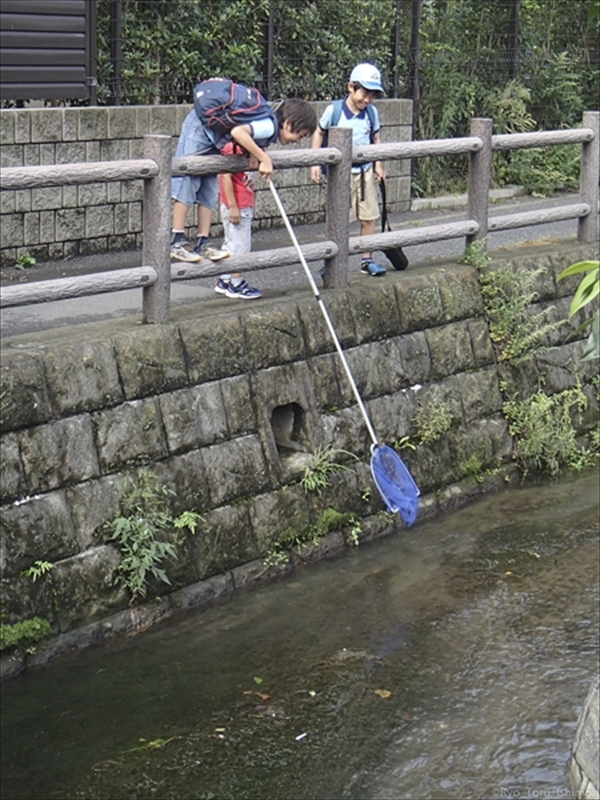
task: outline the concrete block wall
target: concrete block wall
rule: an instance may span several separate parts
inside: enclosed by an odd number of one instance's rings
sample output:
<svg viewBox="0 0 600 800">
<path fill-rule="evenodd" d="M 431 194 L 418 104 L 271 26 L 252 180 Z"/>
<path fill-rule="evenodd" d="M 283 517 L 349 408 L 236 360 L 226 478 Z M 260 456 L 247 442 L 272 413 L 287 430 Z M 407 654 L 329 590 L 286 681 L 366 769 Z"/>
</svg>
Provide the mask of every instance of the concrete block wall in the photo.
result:
<svg viewBox="0 0 600 800">
<path fill-rule="evenodd" d="M 11 266 L 21 254 L 28 253 L 40 261 L 66 259 L 72 256 L 142 248 L 142 181 L 131 181 L 0 192 L 0 264 Z M 182 122 L 191 106 L 174 106 L 14 109 L 0 109 L 0 163 L 1 167 L 26 166 L 140 158 L 142 154 L 142 137 L 149 133 L 171 135 L 175 148 Z M 318 222 L 324 217 L 325 188 L 311 185 L 307 168 L 284 170 L 277 180 L 294 223 Z M 387 100 L 379 102 L 383 141 L 405 141 L 411 138 L 412 102 L 405 100 Z M 410 201 L 410 162 L 388 162 L 388 201 L 391 210 L 406 211 Z M 258 185 L 255 214 L 255 227 L 262 228 L 281 224 L 268 191 Z M 314 105 L 320 115 L 326 104 L 319 103 Z M 220 232 L 217 212 L 215 234 Z M 307 139 L 300 146 L 310 146 Z M 190 226 L 195 222 L 190 214 Z"/>
<path fill-rule="evenodd" d="M 55 634 L 74 645 L 149 622 L 247 583 L 266 573 L 264 559 L 286 528 L 305 533 L 327 507 L 358 515 L 366 536 L 392 530 L 368 470 L 370 439 L 318 306 L 306 291 L 248 308 L 212 301 L 184 306 L 170 325 L 140 326 L 130 320 L 113 321 L 76 332 L 59 330 L 40 339 L 2 340 L 0 403 L 2 428 L 0 561 L 5 619 L 8 624 L 37 614 L 50 620 Z M 566 327 L 559 328 L 547 343 L 555 348 L 510 375 L 495 359 L 475 268 L 453 263 L 389 274 L 385 281 L 369 282 L 356 278 L 347 290 L 327 294 L 326 303 L 380 441 L 391 444 L 414 433 L 414 418 L 419 403 L 445 403 L 452 426 L 439 440 L 401 453 L 422 492 L 421 519 L 502 484 L 513 471 L 513 444 L 502 411 L 501 381 L 512 380 L 523 397 L 536 390 L 541 378 L 550 394 L 582 383 L 590 404 L 582 430 L 592 429 L 598 414 L 593 362 L 579 364 L 586 340 L 564 344 Z M 117 514 L 127 480 L 143 464 L 149 464 L 161 483 L 174 491 L 172 513 L 194 508 L 204 518 L 196 534 L 177 544 L 177 557 L 166 566 L 173 585 L 152 585 L 150 597 L 163 597 L 132 614 L 125 591 L 113 582 L 119 554 L 108 540 L 105 524 Z M 537 307 L 553 305 L 557 320 L 565 318 L 576 281 L 555 281 L 566 265 L 592 256 L 592 248 L 570 244 L 541 253 L 510 256 L 514 269 L 546 270 L 539 278 Z M 305 454 L 327 445 L 355 454 L 322 494 L 307 494 L 301 486 L 302 454 L 281 446 L 274 423 L 280 410 L 294 409 L 294 441 Z M 53 562 L 45 593 L 22 573 L 38 560 Z M 472 457 L 493 475 L 480 483 L 469 475 L 467 464 Z M 345 544 L 339 530 L 319 546 L 318 554 Z"/>
</svg>

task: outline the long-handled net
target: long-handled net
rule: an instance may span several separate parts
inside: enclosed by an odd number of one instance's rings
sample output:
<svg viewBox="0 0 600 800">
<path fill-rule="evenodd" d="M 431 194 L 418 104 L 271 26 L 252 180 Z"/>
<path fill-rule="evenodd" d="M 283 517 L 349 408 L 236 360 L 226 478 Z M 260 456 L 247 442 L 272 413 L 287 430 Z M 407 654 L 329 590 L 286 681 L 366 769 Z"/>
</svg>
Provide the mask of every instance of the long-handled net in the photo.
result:
<svg viewBox="0 0 600 800">
<path fill-rule="evenodd" d="M 370 466 L 375 484 L 388 510 L 399 515 L 405 525 L 410 526 L 415 522 L 418 514 L 420 492 L 408 469 L 393 448 L 379 442 L 376 435 L 328 312 L 309 268 L 287 214 L 283 206 L 276 188 L 271 179 L 269 185 L 279 211 L 298 254 L 301 263 L 320 308 L 345 371 L 372 441 Z"/>
</svg>

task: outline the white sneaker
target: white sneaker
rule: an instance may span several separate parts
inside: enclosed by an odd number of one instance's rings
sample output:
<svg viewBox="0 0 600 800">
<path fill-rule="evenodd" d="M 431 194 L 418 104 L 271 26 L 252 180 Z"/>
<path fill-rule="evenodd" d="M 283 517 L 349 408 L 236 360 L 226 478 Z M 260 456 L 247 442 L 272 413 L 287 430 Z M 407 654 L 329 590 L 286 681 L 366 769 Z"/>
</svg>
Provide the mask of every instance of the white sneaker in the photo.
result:
<svg viewBox="0 0 600 800">
<path fill-rule="evenodd" d="M 190 249 L 186 242 L 177 242 L 179 243 L 172 244 L 170 250 L 170 257 L 172 261 L 178 261 L 192 263 L 196 263 L 201 261 L 201 256 L 197 253 Z"/>
</svg>

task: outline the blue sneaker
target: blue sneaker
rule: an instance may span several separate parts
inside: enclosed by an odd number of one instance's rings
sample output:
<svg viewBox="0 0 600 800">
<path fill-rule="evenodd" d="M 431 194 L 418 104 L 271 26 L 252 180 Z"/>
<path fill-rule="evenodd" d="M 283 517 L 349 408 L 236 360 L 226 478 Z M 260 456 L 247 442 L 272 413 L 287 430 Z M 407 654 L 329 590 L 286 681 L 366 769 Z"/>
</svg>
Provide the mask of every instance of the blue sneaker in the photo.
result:
<svg viewBox="0 0 600 800">
<path fill-rule="evenodd" d="M 230 281 L 226 280 L 220 277 L 217 283 L 214 288 L 214 291 L 219 294 L 226 295 L 231 285 Z"/>
<path fill-rule="evenodd" d="M 360 273 L 375 276 L 381 276 L 386 274 L 386 269 L 371 258 L 363 258 L 361 264 Z"/>
<path fill-rule="evenodd" d="M 225 293 L 227 297 L 245 299 L 257 299 L 263 296 L 263 292 L 260 290 L 249 286 L 247 282 L 244 280 L 239 284 L 235 286 L 232 282 L 228 285 Z"/>
</svg>

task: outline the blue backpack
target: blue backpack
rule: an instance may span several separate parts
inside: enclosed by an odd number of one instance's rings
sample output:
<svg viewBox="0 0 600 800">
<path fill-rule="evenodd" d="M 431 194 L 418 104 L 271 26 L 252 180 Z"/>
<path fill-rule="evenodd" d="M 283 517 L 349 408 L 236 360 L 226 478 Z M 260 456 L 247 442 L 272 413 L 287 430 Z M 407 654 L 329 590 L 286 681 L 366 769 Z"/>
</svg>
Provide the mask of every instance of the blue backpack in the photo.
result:
<svg viewBox="0 0 600 800">
<path fill-rule="evenodd" d="M 231 130 L 237 126 L 249 124 L 258 120 L 269 119 L 273 122 L 275 133 L 269 139 L 255 140 L 260 147 L 265 147 L 277 141 L 279 132 L 279 123 L 275 114 L 265 99 L 257 89 L 244 86 L 225 78 L 213 78 L 201 82 L 194 88 L 194 107 L 198 117 L 204 125 L 215 137 L 219 148 L 231 140 Z"/>
<path fill-rule="evenodd" d="M 333 109 L 330 127 L 334 127 L 338 125 L 342 112 L 344 99 L 340 99 L 333 102 Z M 366 105 L 366 111 L 370 126 L 370 134 L 371 144 L 373 141 L 374 129 L 376 124 L 374 111 L 371 105 Z M 328 146 L 328 129 L 324 133 L 322 147 Z M 327 170 L 327 166 L 321 166 L 322 174 L 326 174 Z"/>
</svg>

